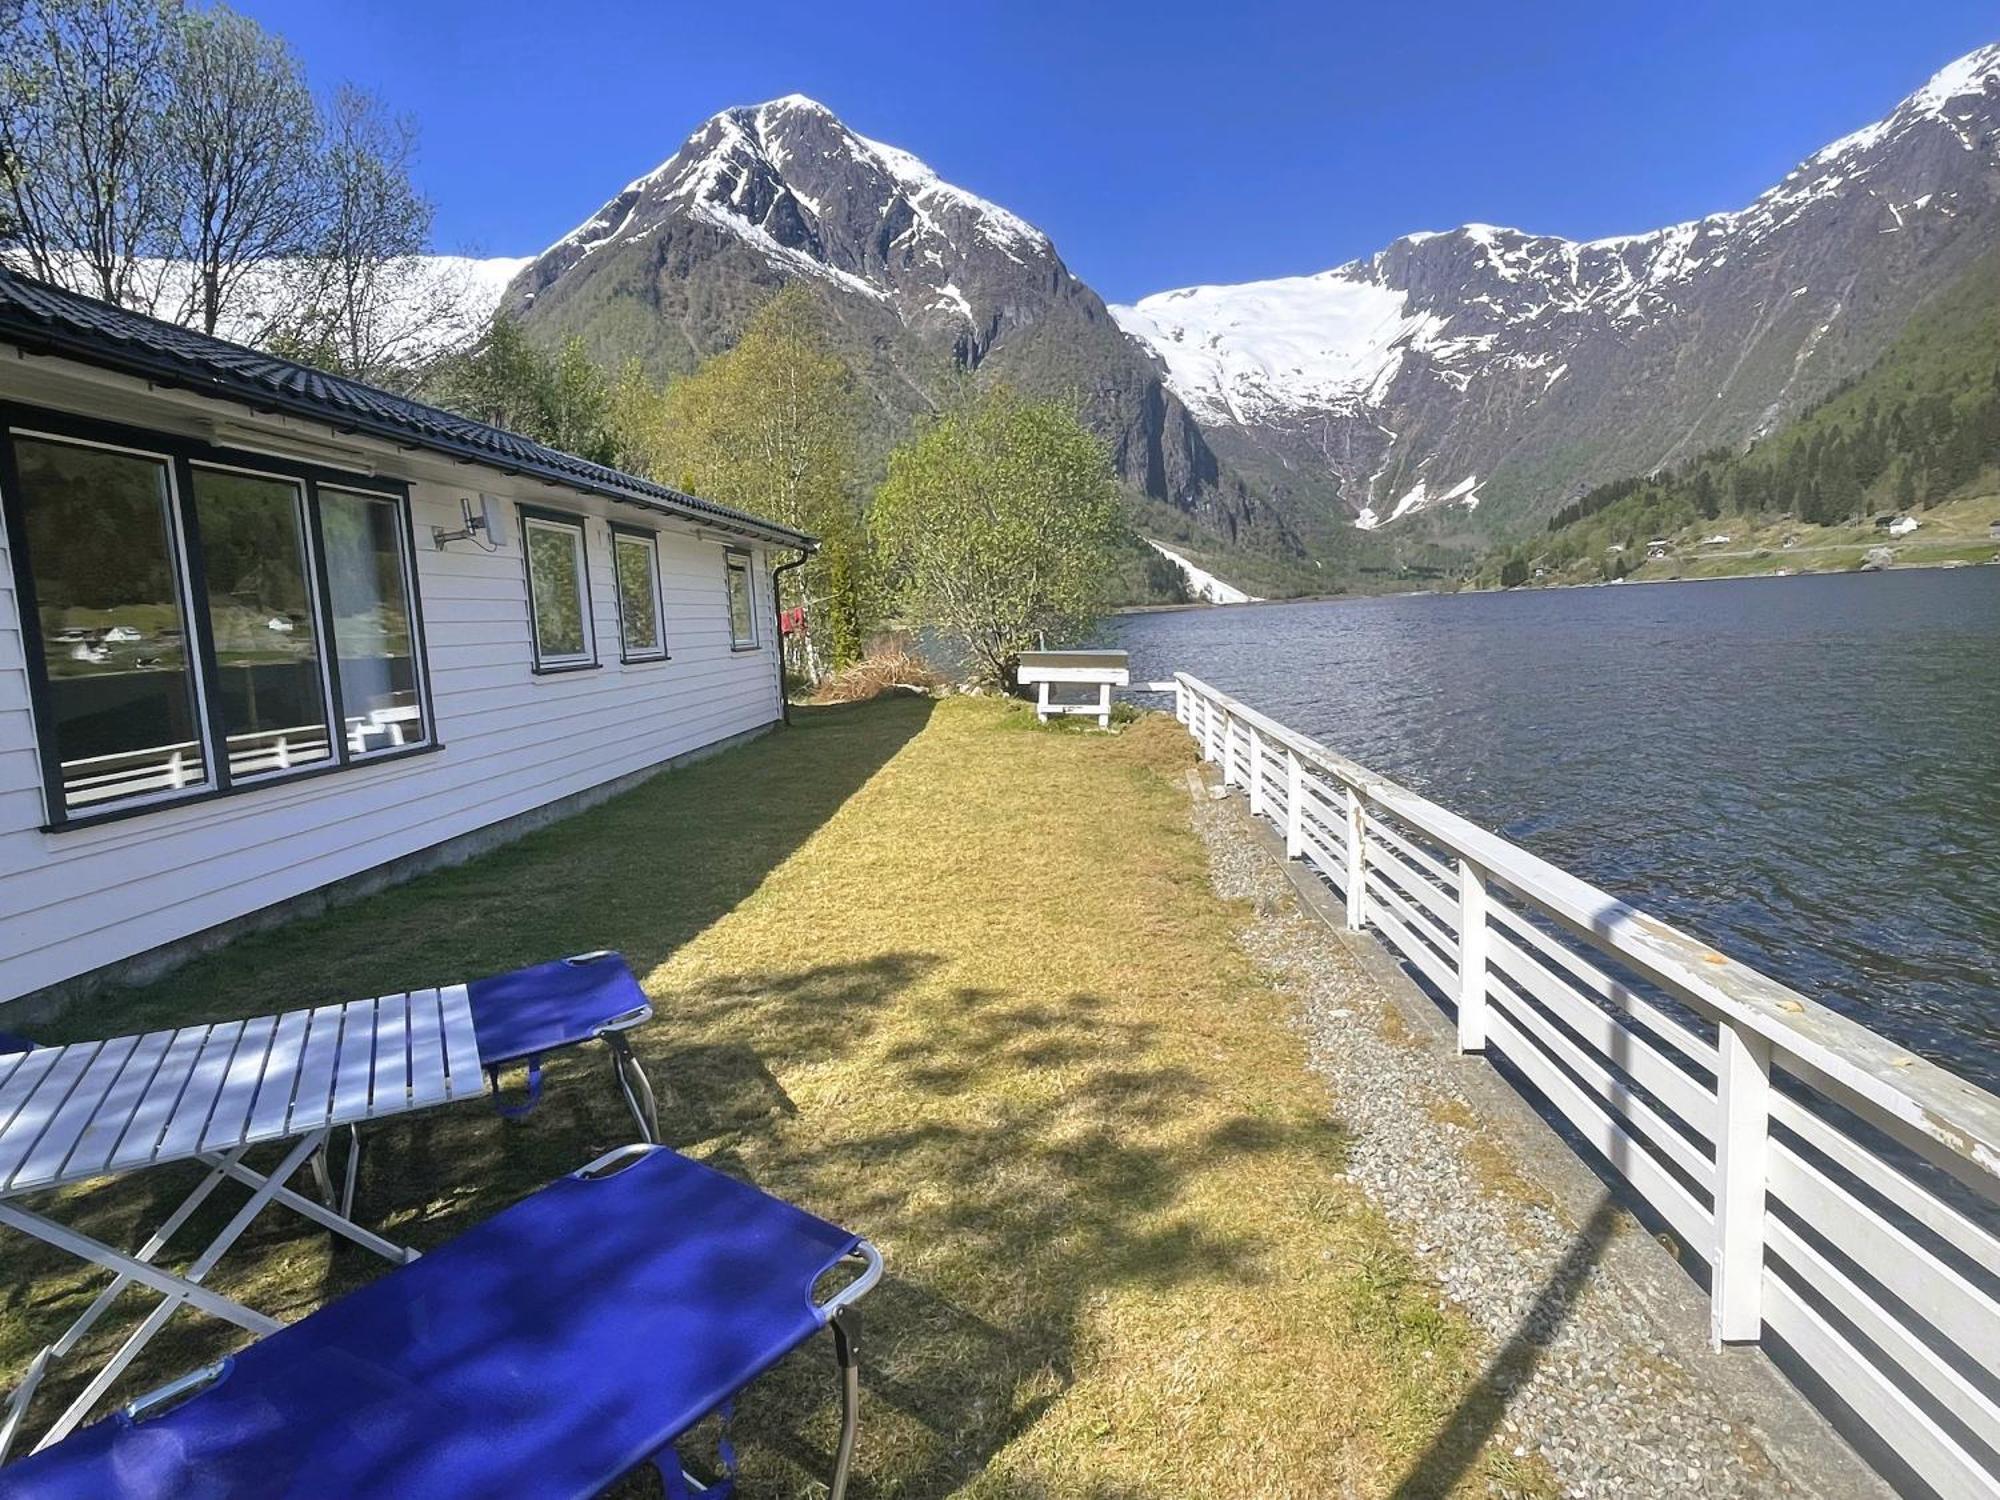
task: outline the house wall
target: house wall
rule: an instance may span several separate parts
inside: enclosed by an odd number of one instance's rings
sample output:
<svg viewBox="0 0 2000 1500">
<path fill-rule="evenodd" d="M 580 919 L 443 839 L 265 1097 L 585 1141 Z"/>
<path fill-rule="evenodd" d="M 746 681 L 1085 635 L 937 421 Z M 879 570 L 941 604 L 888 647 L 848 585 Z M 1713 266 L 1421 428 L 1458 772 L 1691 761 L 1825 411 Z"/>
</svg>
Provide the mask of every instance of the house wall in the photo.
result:
<svg viewBox="0 0 2000 1500">
<path fill-rule="evenodd" d="M 89 826 L 44 833 L 46 815 L 15 594 L 0 532 L 0 1002 L 54 985 L 761 726 L 781 716 L 767 550 L 739 540 L 753 552 L 758 648 L 731 648 L 722 538 L 648 512 L 466 467 L 459 485 L 402 473 L 410 481 L 419 587 L 439 751 Z M 533 673 L 527 591 L 516 501 L 586 515 L 593 622 L 601 665 L 593 671 Z M 608 523 L 612 513 L 624 525 L 657 525 L 670 660 L 621 664 Z M 467 541 L 435 549 L 429 528 L 461 525 L 460 498 L 482 492 L 507 502 L 507 545 L 492 554 Z"/>
</svg>

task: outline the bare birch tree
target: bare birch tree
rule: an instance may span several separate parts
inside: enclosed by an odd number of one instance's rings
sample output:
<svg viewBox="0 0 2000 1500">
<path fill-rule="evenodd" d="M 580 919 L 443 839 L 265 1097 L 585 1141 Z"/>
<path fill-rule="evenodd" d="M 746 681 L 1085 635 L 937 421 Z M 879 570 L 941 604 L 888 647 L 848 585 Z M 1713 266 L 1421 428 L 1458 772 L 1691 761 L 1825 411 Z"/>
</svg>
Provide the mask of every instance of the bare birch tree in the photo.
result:
<svg viewBox="0 0 2000 1500">
<path fill-rule="evenodd" d="M 412 120 L 390 113 L 374 95 L 343 86 L 325 111 L 317 170 L 319 213 L 312 247 L 289 269 L 288 320 L 273 339 L 325 368 L 370 381 L 396 383 L 419 361 L 447 352 L 447 344 L 474 336 L 464 309 L 470 290 L 460 278 L 425 259 L 435 209 L 410 181 L 416 135 Z"/>
<path fill-rule="evenodd" d="M 176 8 L 167 0 L 27 0 L 0 14 L 7 27 L 0 44 L 0 189 L 5 192 L 12 245 L 33 274 L 51 283 L 150 312 L 160 297 L 166 247 L 174 220 L 174 183 L 160 167 Z"/>
<path fill-rule="evenodd" d="M 425 255 L 434 211 L 411 182 L 415 127 L 360 90 L 341 88 L 321 108 L 297 59 L 281 39 L 225 7 L 187 8 L 178 0 L 0 0 L 0 249 L 13 264 L 57 285 L 277 350 L 365 380 L 406 384 L 419 364 L 474 336 L 466 274 Z"/>
<path fill-rule="evenodd" d="M 169 59 L 173 80 L 166 104 L 161 162 L 170 177 L 178 210 L 172 250 L 180 264 L 177 320 L 213 334 L 226 321 L 250 337 L 275 314 L 271 267 L 309 253 L 324 197 L 318 155 L 319 115 L 301 65 L 284 41 L 221 5 L 180 17 Z"/>
</svg>

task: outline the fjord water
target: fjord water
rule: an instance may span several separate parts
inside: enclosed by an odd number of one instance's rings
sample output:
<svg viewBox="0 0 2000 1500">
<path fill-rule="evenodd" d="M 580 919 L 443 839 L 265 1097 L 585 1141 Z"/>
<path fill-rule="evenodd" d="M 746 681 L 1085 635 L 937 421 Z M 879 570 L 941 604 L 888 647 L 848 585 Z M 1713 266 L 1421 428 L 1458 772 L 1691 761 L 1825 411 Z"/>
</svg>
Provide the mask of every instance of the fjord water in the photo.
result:
<svg viewBox="0 0 2000 1500">
<path fill-rule="evenodd" d="M 1980 568 L 1249 606 L 1119 617 L 1102 634 L 1132 651 L 1134 680 L 1188 671 L 1275 717 L 1991 1089 L 2000 1089 L 2000 568 Z"/>
</svg>

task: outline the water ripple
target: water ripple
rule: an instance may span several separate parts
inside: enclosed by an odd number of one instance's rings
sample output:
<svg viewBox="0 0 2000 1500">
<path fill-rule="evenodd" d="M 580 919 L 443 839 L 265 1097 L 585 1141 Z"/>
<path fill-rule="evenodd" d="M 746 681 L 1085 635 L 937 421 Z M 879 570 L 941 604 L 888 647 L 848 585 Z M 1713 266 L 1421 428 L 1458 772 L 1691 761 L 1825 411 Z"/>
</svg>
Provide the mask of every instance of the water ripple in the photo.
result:
<svg viewBox="0 0 2000 1500">
<path fill-rule="evenodd" d="M 1991 1088 L 2000 1088 L 2000 569 L 1351 601 L 1122 617 L 1105 633 L 1133 651 L 1137 679 L 1188 670 L 1621 896 L 1707 937 L 1735 955 Z"/>
</svg>

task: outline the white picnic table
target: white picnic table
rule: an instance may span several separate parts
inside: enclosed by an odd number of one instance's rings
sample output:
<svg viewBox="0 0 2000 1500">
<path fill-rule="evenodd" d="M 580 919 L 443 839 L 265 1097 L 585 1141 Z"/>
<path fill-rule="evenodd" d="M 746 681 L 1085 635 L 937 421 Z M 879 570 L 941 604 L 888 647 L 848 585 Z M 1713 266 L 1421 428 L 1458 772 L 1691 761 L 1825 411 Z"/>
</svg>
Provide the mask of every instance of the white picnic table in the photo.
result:
<svg viewBox="0 0 2000 1500">
<path fill-rule="evenodd" d="M 327 1199 L 334 1198 L 323 1155 L 332 1130 L 482 1095 L 484 1084 L 466 986 L 456 984 L 343 1004 L 0 1055 L 0 1222 L 114 1273 L 114 1279 L 62 1337 L 39 1353 L 0 1416 L 0 1463 L 13 1446 L 32 1396 L 51 1363 L 69 1353 L 126 1288 L 136 1283 L 161 1293 L 161 1301 L 36 1444 L 37 1451 L 69 1433 L 178 1308 L 189 1305 L 260 1335 L 277 1330 L 279 1322 L 201 1285 L 218 1260 L 268 1206 L 280 1204 L 398 1264 L 417 1257 L 351 1220 L 354 1155 L 339 1203 L 314 1201 L 285 1185 L 310 1162 Z M 206 1177 L 134 1253 L 119 1251 L 17 1201 L 68 1185 L 186 1160 L 208 1165 Z M 251 1197 L 185 1271 L 176 1275 L 155 1263 L 171 1238 L 225 1178 L 252 1188 Z M 282 1141 L 294 1143 L 268 1174 L 244 1166 L 243 1155 L 255 1145 Z"/>
</svg>

